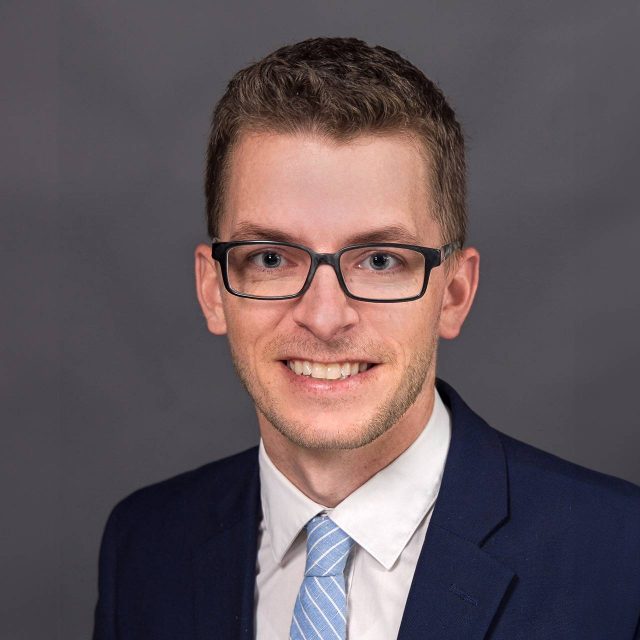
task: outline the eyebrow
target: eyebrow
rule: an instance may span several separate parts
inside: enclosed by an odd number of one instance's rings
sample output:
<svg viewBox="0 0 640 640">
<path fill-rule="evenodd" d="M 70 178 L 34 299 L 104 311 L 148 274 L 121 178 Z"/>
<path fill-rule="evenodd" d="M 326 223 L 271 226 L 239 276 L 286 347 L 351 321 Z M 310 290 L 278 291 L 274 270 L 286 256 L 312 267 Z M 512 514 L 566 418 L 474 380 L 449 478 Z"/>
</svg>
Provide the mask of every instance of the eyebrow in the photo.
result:
<svg viewBox="0 0 640 640">
<path fill-rule="evenodd" d="M 390 224 L 376 229 L 372 229 L 355 234 L 347 238 L 344 246 L 355 244 L 364 244 L 380 242 L 390 242 L 419 245 L 421 241 L 408 229 L 401 225 Z M 295 236 L 276 228 L 245 222 L 241 222 L 231 236 L 230 241 L 247 240 L 271 240 L 275 241 L 301 244 Z"/>
</svg>

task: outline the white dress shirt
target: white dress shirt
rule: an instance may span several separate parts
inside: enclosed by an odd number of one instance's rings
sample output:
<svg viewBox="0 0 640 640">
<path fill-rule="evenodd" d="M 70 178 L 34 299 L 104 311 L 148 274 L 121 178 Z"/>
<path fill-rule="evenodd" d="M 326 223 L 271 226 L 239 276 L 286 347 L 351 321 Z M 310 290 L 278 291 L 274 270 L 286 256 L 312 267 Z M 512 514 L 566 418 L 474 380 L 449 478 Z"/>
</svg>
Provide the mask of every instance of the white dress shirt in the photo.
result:
<svg viewBox="0 0 640 640">
<path fill-rule="evenodd" d="M 427 424 L 414 443 L 389 465 L 376 474 L 333 509 L 315 503 L 294 486 L 275 466 L 260 442 L 259 461 L 263 518 L 260 525 L 256 585 L 256 640 L 287 640 L 295 601 L 303 579 L 306 557 L 305 523 L 320 512 L 327 512 L 335 523 L 355 541 L 345 572 L 347 591 L 347 637 L 356 640 L 390 640 L 397 637 L 410 586 L 440 485 L 451 436 L 451 423 L 449 414 L 436 389 L 433 412 Z"/>
</svg>

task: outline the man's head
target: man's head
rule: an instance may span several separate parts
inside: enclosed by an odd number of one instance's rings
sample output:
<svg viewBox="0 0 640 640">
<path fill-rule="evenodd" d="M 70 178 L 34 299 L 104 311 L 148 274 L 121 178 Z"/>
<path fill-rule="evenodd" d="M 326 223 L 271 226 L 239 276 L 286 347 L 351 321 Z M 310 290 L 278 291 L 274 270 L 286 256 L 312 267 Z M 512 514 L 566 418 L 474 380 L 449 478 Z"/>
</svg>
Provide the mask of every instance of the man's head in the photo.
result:
<svg viewBox="0 0 640 640">
<path fill-rule="evenodd" d="M 318 39 L 283 48 L 235 76 L 215 111 L 210 142 L 206 189 L 210 235 L 226 240 L 286 240 L 322 253 L 333 253 L 348 245 L 365 242 L 409 244 L 437 248 L 451 241 L 463 242 L 465 233 L 463 141 L 457 121 L 438 89 L 410 64 L 391 51 L 350 39 Z M 375 303 L 347 298 L 329 264 L 319 266 L 309 289 L 302 296 L 288 300 L 256 300 L 234 296 L 222 285 L 221 266 L 212 259 L 210 248 L 201 244 L 195 252 L 198 296 L 211 332 L 228 335 L 235 367 L 255 403 L 263 435 L 278 433 L 302 448 L 347 449 L 365 446 L 387 433 L 423 427 L 433 399 L 437 338 L 456 336 L 468 312 L 477 286 L 478 256 L 474 249 L 464 249 L 430 273 L 427 294 L 413 302 Z M 262 253 L 251 254 L 247 259 L 273 274 Z M 373 268 L 364 258 L 354 268 Z M 341 378 L 330 380 L 339 365 Z"/>
</svg>

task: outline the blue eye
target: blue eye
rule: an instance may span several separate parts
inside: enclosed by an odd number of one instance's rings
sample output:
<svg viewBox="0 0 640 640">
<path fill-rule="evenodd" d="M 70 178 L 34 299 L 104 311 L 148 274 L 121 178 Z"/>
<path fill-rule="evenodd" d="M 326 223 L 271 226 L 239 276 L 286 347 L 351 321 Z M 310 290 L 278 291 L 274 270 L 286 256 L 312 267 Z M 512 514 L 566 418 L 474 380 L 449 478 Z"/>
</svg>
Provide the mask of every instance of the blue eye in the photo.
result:
<svg viewBox="0 0 640 640">
<path fill-rule="evenodd" d="M 277 253 L 273 251 L 265 251 L 255 255 L 251 258 L 254 263 L 258 266 L 269 269 L 280 267 L 282 263 L 282 257 Z"/>
<path fill-rule="evenodd" d="M 373 270 L 380 271 L 387 270 L 397 265 L 398 261 L 396 258 L 387 253 L 382 253 L 378 252 L 371 255 L 367 258 L 369 265 Z"/>
</svg>

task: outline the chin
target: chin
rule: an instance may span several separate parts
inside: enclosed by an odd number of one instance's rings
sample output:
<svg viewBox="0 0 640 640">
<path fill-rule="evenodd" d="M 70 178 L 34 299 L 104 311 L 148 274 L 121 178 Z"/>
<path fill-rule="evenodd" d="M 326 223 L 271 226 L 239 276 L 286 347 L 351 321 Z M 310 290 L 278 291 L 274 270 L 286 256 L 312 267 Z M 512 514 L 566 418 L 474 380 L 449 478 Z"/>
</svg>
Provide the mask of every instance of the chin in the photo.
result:
<svg viewBox="0 0 640 640">
<path fill-rule="evenodd" d="M 385 420 L 375 417 L 355 423 L 339 415 L 331 415 L 328 411 L 325 418 L 312 423 L 307 420 L 281 416 L 276 413 L 262 411 L 264 417 L 271 426 L 289 441 L 298 447 L 315 450 L 350 450 L 364 447 L 377 439 L 391 427 L 395 421 Z M 338 424 L 345 425 L 337 429 Z M 327 423 L 332 426 L 327 428 Z"/>
<path fill-rule="evenodd" d="M 300 432 L 278 429 L 282 435 L 288 439 L 293 444 L 300 448 L 319 451 L 320 450 L 334 451 L 339 450 L 354 450 L 366 446 L 375 440 L 379 436 L 367 434 L 359 434 L 351 436 L 346 436 L 345 434 L 317 433 L 306 431 Z"/>
</svg>

